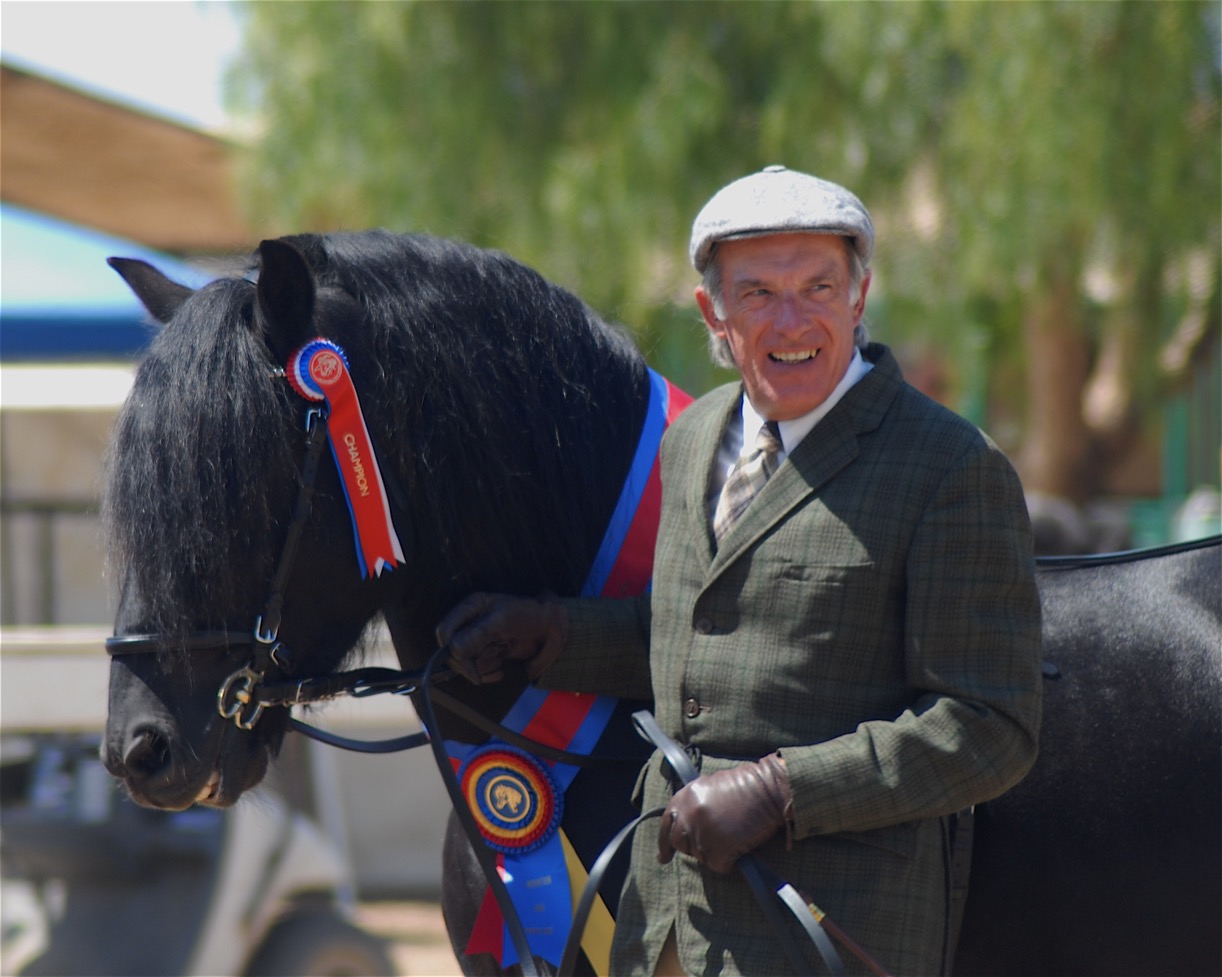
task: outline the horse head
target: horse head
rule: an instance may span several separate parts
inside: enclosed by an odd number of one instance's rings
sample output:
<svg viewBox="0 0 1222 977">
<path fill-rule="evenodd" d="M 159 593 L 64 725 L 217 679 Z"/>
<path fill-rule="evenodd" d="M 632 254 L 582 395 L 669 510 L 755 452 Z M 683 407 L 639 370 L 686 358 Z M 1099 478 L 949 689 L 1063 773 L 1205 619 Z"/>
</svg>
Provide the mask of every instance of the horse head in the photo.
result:
<svg viewBox="0 0 1222 977">
<path fill-rule="evenodd" d="M 597 552 L 632 460 L 649 401 L 650 381 L 643 359 L 624 333 L 602 321 L 579 299 L 503 254 L 426 236 L 370 231 L 265 241 L 259 249 L 259 281 L 225 278 L 192 292 L 138 261 L 111 262 L 163 327 L 141 365 L 116 427 L 108 467 L 105 513 L 112 574 L 121 584 L 105 752 L 106 765 L 145 803 L 165 807 L 230 803 L 261 778 L 288 725 L 287 708 L 268 708 L 248 730 L 250 685 L 330 674 L 380 611 L 404 668 L 420 668 L 435 650 L 434 625 L 457 599 L 474 590 L 577 594 Z M 340 473 L 327 452 L 318 465 L 312 507 L 303 528 L 292 530 L 312 449 L 305 421 L 310 405 L 293 391 L 283 375 L 290 356 L 319 336 L 342 348 L 386 482 L 406 562 L 388 574 L 361 579 Z M 483 715 L 502 716 L 526 682 L 524 673 L 497 685 L 452 690 Z M 276 603 L 278 627 L 272 641 L 259 640 L 268 604 Z M 465 733 L 461 719 L 442 717 L 442 734 Z M 285 571 L 277 571 L 286 548 L 297 552 Z"/>
<path fill-rule="evenodd" d="M 104 508 L 110 558 L 121 587 L 112 652 L 108 719 L 103 750 L 106 767 L 125 781 L 133 799 L 149 806 L 179 810 L 196 802 L 225 807 L 261 780 L 287 729 L 288 707 L 272 707 L 259 717 L 235 699 L 249 692 L 255 660 L 262 680 L 328 673 L 358 641 L 388 587 L 386 579 L 364 581 L 349 569 L 353 545 L 335 466 L 319 463 L 308 501 L 302 489 L 310 448 L 304 420 L 309 405 L 288 388 L 282 369 L 292 351 L 311 338 L 350 330 L 361 315 L 355 302 L 339 290 L 320 288 L 301 250 L 286 240 L 261 245 L 259 283 L 225 278 L 192 292 L 142 262 L 115 258 L 111 263 L 163 327 L 138 370 L 111 444 Z M 302 502 L 307 503 L 296 533 L 291 528 Z M 291 534 L 295 554 L 282 557 Z"/>
</svg>

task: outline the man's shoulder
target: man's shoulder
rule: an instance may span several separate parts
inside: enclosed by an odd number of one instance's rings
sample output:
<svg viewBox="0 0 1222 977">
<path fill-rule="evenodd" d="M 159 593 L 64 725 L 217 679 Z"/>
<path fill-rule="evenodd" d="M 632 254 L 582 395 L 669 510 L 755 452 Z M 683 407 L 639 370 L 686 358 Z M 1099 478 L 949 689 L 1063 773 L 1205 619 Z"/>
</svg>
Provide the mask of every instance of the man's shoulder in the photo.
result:
<svg viewBox="0 0 1222 977">
<path fill-rule="evenodd" d="M 940 470 L 981 463 L 992 465 L 999 458 L 1010 464 L 1004 453 L 988 434 L 971 421 L 905 382 L 898 365 L 888 349 L 874 343 L 870 349 L 875 367 L 861 382 L 854 409 L 861 433 L 870 433 L 875 449 L 882 450 L 897 467 L 914 466 L 927 470 Z"/>
<path fill-rule="evenodd" d="M 688 409 L 690 411 L 694 409 L 709 410 L 726 410 L 741 397 L 743 388 L 741 380 L 734 379 L 714 388 L 696 399 Z"/>
<path fill-rule="evenodd" d="M 660 454 L 664 470 L 668 470 L 672 479 L 676 470 L 688 473 L 703 469 L 703 458 L 706 453 L 715 451 L 727 419 L 737 407 L 741 393 L 741 383 L 733 382 L 717 388 L 696 399 L 673 420 L 665 432 L 661 445 Z"/>
<path fill-rule="evenodd" d="M 973 423 L 947 406 L 935 400 L 906 382 L 894 356 L 888 347 L 876 343 L 867 348 L 867 357 L 876 367 L 866 376 L 862 392 L 870 400 L 878 400 L 885 404 L 884 418 L 893 423 L 901 420 L 931 431 L 937 430 L 944 436 L 952 436 L 968 441 L 987 440 L 987 436 Z"/>
</svg>

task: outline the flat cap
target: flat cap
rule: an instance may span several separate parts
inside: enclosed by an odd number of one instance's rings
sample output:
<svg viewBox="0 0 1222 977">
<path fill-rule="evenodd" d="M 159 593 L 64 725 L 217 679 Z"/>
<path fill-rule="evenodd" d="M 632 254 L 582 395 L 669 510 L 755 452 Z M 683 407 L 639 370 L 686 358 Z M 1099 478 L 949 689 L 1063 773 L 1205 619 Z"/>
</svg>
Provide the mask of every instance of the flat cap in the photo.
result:
<svg viewBox="0 0 1222 977">
<path fill-rule="evenodd" d="M 874 229 L 867 209 L 853 193 L 834 183 L 778 165 L 773 165 L 729 184 L 716 193 L 698 214 L 693 224 L 689 253 L 693 265 L 700 274 L 706 269 L 715 244 L 724 240 L 780 233 L 830 233 L 850 238 L 863 263 L 869 264 L 874 244 Z"/>
</svg>

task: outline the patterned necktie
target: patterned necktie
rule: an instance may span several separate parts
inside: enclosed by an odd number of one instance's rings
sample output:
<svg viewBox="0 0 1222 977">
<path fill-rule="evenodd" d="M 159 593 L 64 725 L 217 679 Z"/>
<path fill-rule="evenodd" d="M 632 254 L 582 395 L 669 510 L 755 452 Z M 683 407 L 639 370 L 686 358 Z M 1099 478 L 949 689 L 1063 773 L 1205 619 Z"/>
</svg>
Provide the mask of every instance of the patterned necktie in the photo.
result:
<svg viewBox="0 0 1222 977">
<path fill-rule="evenodd" d="M 768 421 L 760 428 L 753 451 L 740 456 L 728 476 L 718 501 L 713 520 L 714 534 L 718 545 L 779 465 L 778 456 L 782 446 L 776 421 Z"/>
</svg>

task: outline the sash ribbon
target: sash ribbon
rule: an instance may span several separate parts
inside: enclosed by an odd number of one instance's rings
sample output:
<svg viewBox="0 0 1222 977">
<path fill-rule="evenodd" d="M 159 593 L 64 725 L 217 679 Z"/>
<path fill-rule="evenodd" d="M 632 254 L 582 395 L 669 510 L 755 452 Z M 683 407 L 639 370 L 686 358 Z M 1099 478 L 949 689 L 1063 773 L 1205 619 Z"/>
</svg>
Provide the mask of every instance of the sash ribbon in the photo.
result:
<svg viewBox="0 0 1222 977">
<path fill-rule="evenodd" d="M 649 588 L 661 500 L 658 452 L 664 430 L 693 399 L 651 368 L 649 404 L 634 459 L 600 547 L 580 595 L 626 597 L 643 593 Z M 584 878 L 569 878 L 582 868 L 561 828 L 531 851 L 509 851 L 490 839 L 484 825 L 487 816 L 473 805 L 473 812 L 484 836 L 498 851 L 498 870 L 509 891 L 535 955 L 558 966 L 571 924 L 573 904 Z M 529 686 L 501 722 L 509 728 L 539 742 L 571 752 L 590 755 L 605 729 L 618 701 L 612 697 L 548 690 Z M 487 890 L 465 951 L 492 953 L 504 968 L 519 961 L 497 904 Z M 494 739 L 479 748 L 448 740 L 446 745 L 460 781 L 486 755 L 509 749 Z M 582 947 L 598 973 L 606 973 L 612 920 L 604 906 L 590 918 L 603 921 L 608 932 L 587 935 Z M 575 766 L 534 760 L 550 770 L 552 784 L 562 793 L 580 770 Z"/>
</svg>

